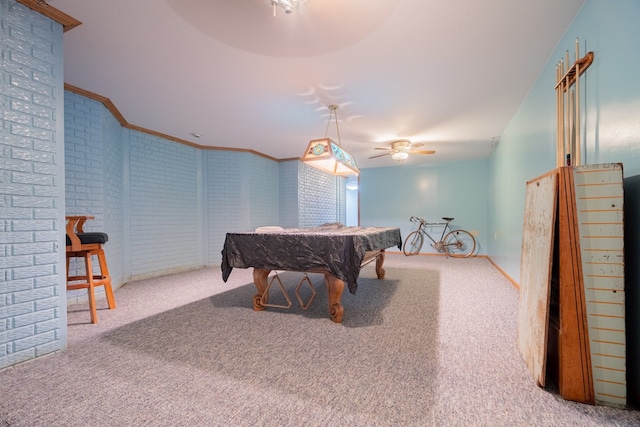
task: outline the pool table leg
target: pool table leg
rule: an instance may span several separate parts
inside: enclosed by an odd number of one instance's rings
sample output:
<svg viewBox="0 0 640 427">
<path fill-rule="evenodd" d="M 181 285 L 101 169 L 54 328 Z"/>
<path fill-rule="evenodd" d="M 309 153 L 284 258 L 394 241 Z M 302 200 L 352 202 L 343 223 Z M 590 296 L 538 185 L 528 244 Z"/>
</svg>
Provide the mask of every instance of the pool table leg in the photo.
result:
<svg viewBox="0 0 640 427">
<path fill-rule="evenodd" d="M 337 323 L 341 323 L 344 309 L 341 303 L 341 299 L 345 284 L 344 281 L 341 280 L 329 273 L 325 273 L 324 275 L 328 293 L 329 313 L 331 320 Z"/>
<path fill-rule="evenodd" d="M 386 273 L 384 267 L 383 269 L 383 265 L 385 258 L 385 251 L 383 248 L 379 253 L 376 258 L 376 264 L 375 268 L 378 280 L 379 279 L 384 279 Z"/>
<path fill-rule="evenodd" d="M 341 323 L 343 315 L 344 309 L 341 303 L 341 299 L 345 286 L 345 282 L 341 280 L 329 273 L 325 272 L 324 277 L 328 292 L 329 313 L 331 320 L 337 323 Z M 268 294 L 266 294 L 268 276 L 271 271 L 270 269 L 254 268 L 253 273 L 254 283 L 258 293 L 253 297 L 254 311 L 261 311 L 266 309 L 265 303 L 268 301 Z M 379 279 L 385 278 L 385 270 L 383 267 L 385 256 L 384 250 L 381 250 L 376 256 L 376 274 Z"/>
<path fill-rule="evenodd" d="M 254 311 L 261 311 L 266 309 L 262 302 L 266 303 L 268 299 L 268 295 L 265 295 L 265 291 L 267 288 L 267 284 L 268 276 L 271 271 L 272 270 L 259 268 L 254 268 L 253 275 L 254 283 L 258 292 L 253 298 Z"/>
</svg>

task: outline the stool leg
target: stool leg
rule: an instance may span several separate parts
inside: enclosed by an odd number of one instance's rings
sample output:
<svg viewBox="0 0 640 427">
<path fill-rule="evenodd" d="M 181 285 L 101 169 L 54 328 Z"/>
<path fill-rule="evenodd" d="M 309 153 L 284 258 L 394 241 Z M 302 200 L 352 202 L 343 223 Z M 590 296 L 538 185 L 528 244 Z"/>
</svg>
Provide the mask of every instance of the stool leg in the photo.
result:
<svg viewBox="0 0 640 427">
<path fill-rule="evenodd" d="M 114 296 L 111 284 L 111 280 L 107 265 L 105 253 L 102 249 L 97 255 L 100 266 L 101 273 L 105 281 L 104 284 L 105 293 L 107 300 L 109 309 L 115 309 L 116 305 Z"/>
<path fill-rule="evenodd" d="M 88 286 L 88 296 L 91 319 L 91 323 L 97 323 L 97 316 L 95 295 L 94 288 L 94 279 L 92 267 L 91 255 L 90 251 L 85 254 L 85 266 L 87 278 Z"/>
<path fill-rule="evenodd" d="M 69 275 L 70 259 L 71 257 L 69 253 L 67 253 L 66 258 L 66 269 L 67 285 L 69 281 Z"/>
</svg>

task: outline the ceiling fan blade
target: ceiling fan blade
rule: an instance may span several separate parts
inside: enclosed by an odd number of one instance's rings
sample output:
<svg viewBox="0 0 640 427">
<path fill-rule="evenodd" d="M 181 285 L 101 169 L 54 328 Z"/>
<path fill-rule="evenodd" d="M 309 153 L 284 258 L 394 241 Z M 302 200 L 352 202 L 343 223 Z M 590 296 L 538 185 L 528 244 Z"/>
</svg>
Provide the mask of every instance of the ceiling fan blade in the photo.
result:
<svg viewBox="0 0 640 427">
<path fill-rule="evenodd" d="M 409 153 L 412 154 L 434 154 L 435 152 L 435 150 L 410 150 Z"/>
<path fill-rule="evenodd" d="M 422 143 L 413 143 L 410 145 L 410 149 L 412 150 L 416 148 L 424 146 L 424 144 Z"/>
<path fill-rule="evenodd" d="M 367 159 L 372 159 L 384 156 L 391 154 L 391 152 L 387 152 L 387 153 L 382 154 L 370 157 Z"/>
<path fill-rule="evenodd" d="M 388 147 L 377 147 L 373 149 L 377 150 L 392 150 L 392 148 Z"/>
</svg>

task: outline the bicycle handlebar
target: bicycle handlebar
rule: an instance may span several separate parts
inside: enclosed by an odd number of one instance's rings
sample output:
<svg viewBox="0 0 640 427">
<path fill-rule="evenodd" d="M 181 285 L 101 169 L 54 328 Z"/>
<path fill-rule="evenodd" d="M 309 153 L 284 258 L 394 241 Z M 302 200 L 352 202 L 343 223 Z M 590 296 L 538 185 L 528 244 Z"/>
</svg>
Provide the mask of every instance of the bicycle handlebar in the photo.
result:
<svg viewBox="0 0 640 427">
<path fill-rule="evenodd" d="M 445 223 L 427 222 L 425 219 L 414 216 L 411 216 L 410 218 L 410 222 L 419 222 L 424 225 L 429 225 L 429 224 L 433 225 L 442 224 L 442 225 L 450 223 L 450 219 L 452 218 L 447 218 Z"/>
<path fill-rule="evenodd" d="M 410 222 L 419 222 L 423 224 L 425 224 L 426 223 L 424 219 L 415 216 L 411 216 L 410 218 Z"/>
</svg>

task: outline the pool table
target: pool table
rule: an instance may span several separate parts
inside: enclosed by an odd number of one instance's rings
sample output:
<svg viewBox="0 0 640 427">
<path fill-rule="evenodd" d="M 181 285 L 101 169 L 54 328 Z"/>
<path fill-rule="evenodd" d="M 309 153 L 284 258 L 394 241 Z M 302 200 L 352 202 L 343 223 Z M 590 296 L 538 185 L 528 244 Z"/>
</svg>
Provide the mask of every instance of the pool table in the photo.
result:
<svg viewBox="0 0 640 427">
<path fill-rule="evenodd" d="M 257 231 L 234 233 L 227 233 L 222 254 L 222 262 L 221 267 L 223 280 L 226 282 L 233 268 L 253 268 L 253 279 L 258 293 L 253 297 L 254 310 L 264 310 L 266 301 L 267 279 L 271 270 L 292 271 L 323 274 L 328 291 L 330 319 L 337 323 L 341 323 L 344 310 L 340 300 L 346 283 L 351 294 L 355 294 L 357 289 L 357 280 L 362 266 L 375 261 L 377 278 L 384 279 L 385 271 L 383 267 L 385 248 L 396 247 L 401 250 L 402 243 L 400 229 L 392 227 L 347 227 L 337 222 L 309 228 L 288 228 L 265 232 Z"/>
</svg>

